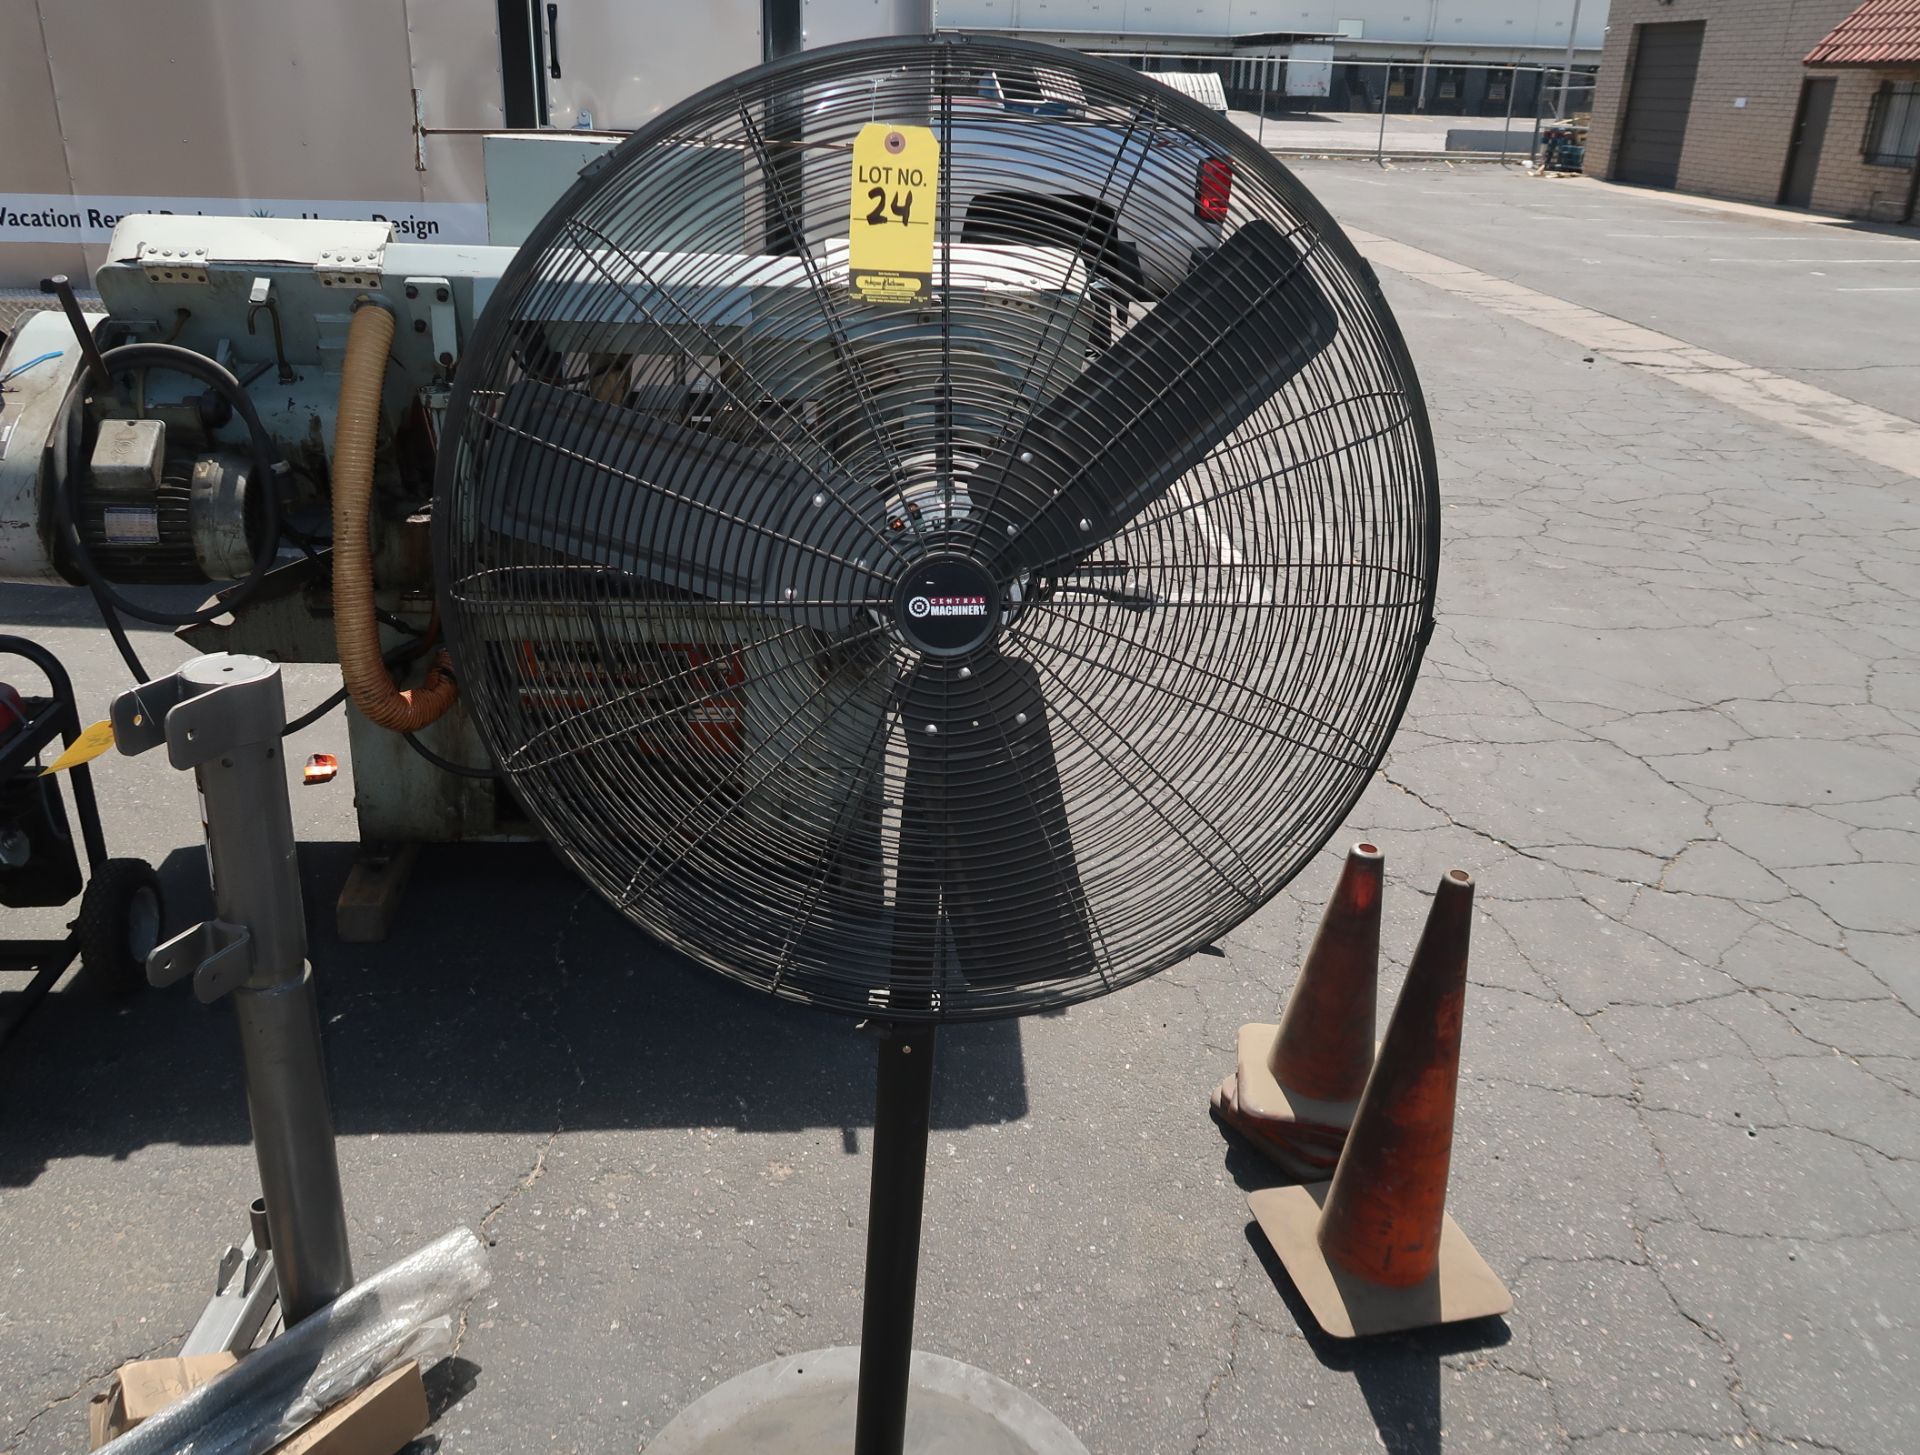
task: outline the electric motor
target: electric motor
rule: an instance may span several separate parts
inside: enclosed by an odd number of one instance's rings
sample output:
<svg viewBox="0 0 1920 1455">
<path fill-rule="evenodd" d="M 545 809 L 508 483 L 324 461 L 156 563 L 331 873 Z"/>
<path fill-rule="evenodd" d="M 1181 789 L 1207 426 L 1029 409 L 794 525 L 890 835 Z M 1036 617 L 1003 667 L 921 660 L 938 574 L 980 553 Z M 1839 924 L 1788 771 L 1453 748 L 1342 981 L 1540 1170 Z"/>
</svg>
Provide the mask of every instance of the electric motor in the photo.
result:
<svg viewBox="0 0 1920 1455">
<path fill-rule="evenodd" d="M 233 408 L 214 392 L 156 397 L 163 373 L 153 369 L 125 396 L 103 391 L 88 408 L 71 407 L 69 395 L 87 367 L 66 318 L 51 310 L 28 316 L 0 357 L 0 580 L 85 582 L 84 574 L 56 524 L 64 491 L 80 541 L 100 578 L 115 584 L 191 584 L 239 579 L 250 571 L 264 529 L 256 466 L 247 454 L 222 446 L 220 431 L 233 423 Z"/>
<path fill-rule="evenodd" d="M 250 498 L 249 464 L 240 456 L 216 452 L 189 459 L 167 455 L 165 427 L 159 420 L 102 420 L 87 472 L 81 482 L 75 522 L 96 569 L 109 581 L 132 584 L 187 584 L 236 578 L 247 572 L 258 536 L 258 503 Z"/>
</svg>

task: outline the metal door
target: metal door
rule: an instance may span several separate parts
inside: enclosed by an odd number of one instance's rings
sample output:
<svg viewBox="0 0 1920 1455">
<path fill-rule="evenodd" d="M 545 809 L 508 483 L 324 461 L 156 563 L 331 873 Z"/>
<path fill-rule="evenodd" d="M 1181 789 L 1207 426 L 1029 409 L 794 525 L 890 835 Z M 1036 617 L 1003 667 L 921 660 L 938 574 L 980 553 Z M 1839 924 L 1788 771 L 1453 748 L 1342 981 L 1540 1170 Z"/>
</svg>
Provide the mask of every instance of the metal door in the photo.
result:
<svg viewBox="0 0 1920 1455">
<path fill-rule="evenodd" d="M 1615 180 L 1670 189 L 1676 184 L 1705 28 L 1704 22 L 1648 24 L 1639 27 L 1626 112 L 1614 170 Z"/>
<path fill-rule="evenodd" d="M 1806 79 L 1803 84 L 1787 166 L 1779 200 L 1785 206 L 1803 208 L 1811 206 L 1813 190 L 1835 91 L 1835 80 L 1831 78 Z"/>
</svg>

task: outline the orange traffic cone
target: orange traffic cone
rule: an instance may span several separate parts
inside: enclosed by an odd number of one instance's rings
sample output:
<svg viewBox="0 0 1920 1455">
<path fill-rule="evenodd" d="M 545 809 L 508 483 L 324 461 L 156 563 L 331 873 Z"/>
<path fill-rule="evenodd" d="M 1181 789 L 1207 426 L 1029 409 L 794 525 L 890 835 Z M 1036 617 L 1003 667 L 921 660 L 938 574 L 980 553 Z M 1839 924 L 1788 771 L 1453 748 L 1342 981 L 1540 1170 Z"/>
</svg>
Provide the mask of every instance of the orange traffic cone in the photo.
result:
<svg viewBox="0 0 1920 1455">
<path fill-rule="evenodd" d="M 1212 1099 L 1222 1122 L 1239 1130 L 1288 1173 L 1309 1181 L 1324 1177 L 1338 1158 L 1373 1062 L 1384 858 L 1375 844 L 1353 845 L 1279 1025 L 1252 1023 L 1240 1027 L 1236 1074 Z"/>
<path fill-rule="evenodd" d="M 1332 1181 L 1258 1191 L 1249 1200 L 1253 1213 L 1319 1324 L 1337 1338 L 1377 1334 L 1506 1313 L 1512 1297 L 1444 1210 L 1453 1132 L 1473 898 L 1472 878 L 1457 868 L 1444 876 Z"/>
<path fill-rule="evenodd" d="M 1231 1072 L 1209 1098 L 1215 1119 L 1236 1132 L 1285 1173 L 1299 1182 L 1318 1182 L 1331 1176 L 1339 1156 L 1340 1140 L 1322 1140 L 1319 1134 L 1306 1135 L 1298 1124 L 1279 1126 L 1248 1115 L 1239 1102 L 1237 1074 Z"/>
</svg>

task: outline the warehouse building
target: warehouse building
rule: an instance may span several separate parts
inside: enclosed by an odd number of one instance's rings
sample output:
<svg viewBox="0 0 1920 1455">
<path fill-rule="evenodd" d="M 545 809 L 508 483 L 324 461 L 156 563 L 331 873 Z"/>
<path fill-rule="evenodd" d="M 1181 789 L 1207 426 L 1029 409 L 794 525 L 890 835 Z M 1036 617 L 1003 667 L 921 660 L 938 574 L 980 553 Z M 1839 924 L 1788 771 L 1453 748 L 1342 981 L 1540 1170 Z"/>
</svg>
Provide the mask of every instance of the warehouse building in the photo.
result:
<svg viewBox="0 0 1920 1455">
<path fill-rule="evenodd" d="M 1550 66 L 1563 60 L 1570 35 L 1575 39 L 1576 64 L 1597 65 L 1607 24 L 1609 0 L 938 0 L 935 17 L 940 28 L 1009 34 L 1087 49 L 1205 50 L 1223 52 L 1292 39 L 1331 39 L 1338 59 L 1525 63 Z"/>
<path fill-rule="evenodd" d="M 1880 221 L 1914 221 L 1920 176 L 1920 0 L 1629 0 L 1614 0 L 1588 143 L 1588 171 L 1618 181 Z"/>
<path fill-rule="evenodd" d="M 1609 0 L 940 0 L 935 12 L 940 29 L 1017 36 L 1090 51 L 1151 57 L 1154 70 L 1212 70 L 1221 76 L 1233 106 L 1279 108 L 1413 112 L 1449 115 L 1531 115 L 1543 97 L 1542 72 L 1565 64 L 1572 38 L 1575 109 L 1584 109 L 1606 29 Z"/>
</svg>

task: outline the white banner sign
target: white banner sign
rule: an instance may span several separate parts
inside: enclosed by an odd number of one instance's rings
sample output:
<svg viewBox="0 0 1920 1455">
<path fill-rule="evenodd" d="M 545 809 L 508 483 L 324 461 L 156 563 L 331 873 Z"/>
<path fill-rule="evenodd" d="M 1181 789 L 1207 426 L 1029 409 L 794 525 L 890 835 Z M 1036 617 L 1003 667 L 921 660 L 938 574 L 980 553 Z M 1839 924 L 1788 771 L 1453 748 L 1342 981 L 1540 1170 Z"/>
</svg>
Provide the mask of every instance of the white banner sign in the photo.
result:
<svg viewBox="0 0 1920 1455">
<path fill-rule="evenodd" d="M 394 224 L 397 240 L 450 243 L 486 243 L 486 209 L 484 203 L 402 202 L 236 198 L 200 198 L 0 193 L 0 243 L 106 243 L 121 216 L 138 213 L 382 221 Z"/>
</svg>

